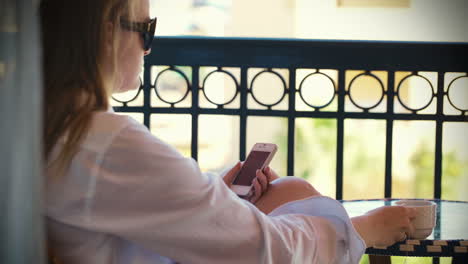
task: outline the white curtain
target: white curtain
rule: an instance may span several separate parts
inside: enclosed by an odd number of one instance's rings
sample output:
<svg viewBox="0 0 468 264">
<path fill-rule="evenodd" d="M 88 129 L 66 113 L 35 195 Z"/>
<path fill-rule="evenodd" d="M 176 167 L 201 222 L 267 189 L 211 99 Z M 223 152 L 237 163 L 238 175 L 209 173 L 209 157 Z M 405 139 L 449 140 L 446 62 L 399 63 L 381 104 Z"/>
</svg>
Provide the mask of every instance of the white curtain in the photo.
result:
<svg viewBox="0 0 468 264">
<path fill-rule="evenodd" d="M 45 253 L 43 239 L 44 232 L 42 215 L 41 196 L 42 183 L 41 154 L 41 83 L 39 27 L 37 13 L 38 0 L 0 0 L 0 264 L 18 264 L 45 263 Z"/>
</svg>

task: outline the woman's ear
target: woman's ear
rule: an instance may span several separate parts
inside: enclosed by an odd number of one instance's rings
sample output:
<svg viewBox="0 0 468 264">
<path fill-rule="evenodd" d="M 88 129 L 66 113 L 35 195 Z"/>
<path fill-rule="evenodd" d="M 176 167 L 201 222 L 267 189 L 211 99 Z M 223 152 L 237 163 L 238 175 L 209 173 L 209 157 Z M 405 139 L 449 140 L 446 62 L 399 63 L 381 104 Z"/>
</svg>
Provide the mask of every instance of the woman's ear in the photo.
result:
<svg viewBox="0 0 468 264">
<path fill-rule="evenodd" d="M 113 87 L 114 83 L 115 71 L 116 71 L 115 66 L 115 46 L 116 48 L 115 39 L 115 34 L 114 29 L 115 30 L 114 24 L 110 22 L 106 22 L 104 26 L 103 38 L 103 42 L 101 47 L 102 49 L 102 59 L 100 67 L 103 74 L 103 77 L 106 83 L 108 83 L 109 87 Z"/>
</svg>

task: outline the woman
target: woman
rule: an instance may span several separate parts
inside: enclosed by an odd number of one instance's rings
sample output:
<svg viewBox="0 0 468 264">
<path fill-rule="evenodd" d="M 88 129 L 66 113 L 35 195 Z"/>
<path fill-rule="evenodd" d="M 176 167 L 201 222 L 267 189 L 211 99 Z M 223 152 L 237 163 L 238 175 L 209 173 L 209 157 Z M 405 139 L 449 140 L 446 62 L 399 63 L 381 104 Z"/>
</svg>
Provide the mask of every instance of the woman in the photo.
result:
<svg viewBox="0 0 468 264">
<path fill-rule="evenodd" d="M 410 220 L 414 213 L 402 207 L 382 208 L 351 220 L 341 205 L 333 199 L 321 196 L 313 187 L 301 179 L 290 177 L 279 179 L 270 168 L 258 173 L 254 183 L 256 195 L 249 201 L 239 199 L 229 188 L 229 184 L 241 167 L 240 162 L 226 174 L 223 181 L 220 177 L 202 174 L 195 161 L 183 157 L 173 148 L 152 135 L 144 126 L 128 117 L 114 114 L 109 105 L 109 94 L 137 88 L 144 55 L 149 54 L 156 21 L 149 18 L 149 0 L 82 0 L 78 1 L 42 0 L 40 9 L 44 58 L 45 101 L 44 132 L 46 167 L 46 211 L 49 240 L 57 255 L 64 263 L 222 263 L 357 263 L 366 246 L 388 245 L 405 238 L 405 232 L 411 228 Z"/>
</svg>

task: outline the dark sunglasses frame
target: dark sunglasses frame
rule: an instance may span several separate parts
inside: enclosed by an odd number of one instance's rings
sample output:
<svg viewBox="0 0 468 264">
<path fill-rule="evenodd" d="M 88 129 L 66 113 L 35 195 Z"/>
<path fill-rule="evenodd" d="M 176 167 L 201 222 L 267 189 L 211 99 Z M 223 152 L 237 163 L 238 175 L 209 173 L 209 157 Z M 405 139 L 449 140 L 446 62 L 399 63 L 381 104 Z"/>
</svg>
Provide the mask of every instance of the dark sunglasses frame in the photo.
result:
<svg viewBox="0 0 468 264">
<path fill-rule="evenodd" d="M 120 20 L 120 24 L 123 29 L 135 32 L 141 33 L 141 36 L 143 40 L 143 47 L 145 51 L 147 51 L 151 49 L 152 42 L 154 38 L 156 27 L 157 22 L 157 18 L 153 18 L 148 22 L 135 22 L 123 19 Z"/>
</svg>

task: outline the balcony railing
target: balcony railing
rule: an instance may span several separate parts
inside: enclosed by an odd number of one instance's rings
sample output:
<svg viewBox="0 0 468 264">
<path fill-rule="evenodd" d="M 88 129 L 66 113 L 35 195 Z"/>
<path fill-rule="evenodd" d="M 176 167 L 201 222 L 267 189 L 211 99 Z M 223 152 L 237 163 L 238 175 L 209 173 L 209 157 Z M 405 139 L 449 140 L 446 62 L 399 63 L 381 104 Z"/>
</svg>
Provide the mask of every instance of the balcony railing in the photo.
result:
<svg viewBox="0 0 468 264">
<path fill-rule="evenodd" d="M 456 103 L 450 89 L 468 78 L 468 43 L 386 42 L 376 41 L 344 41 L 265 39 L 160 37 L 155 40 L 152 53 L 146 57 L 142 85 L 138 93 L 143 92 L 143 106 L 130 106 L 129 101 L 115 107 L 116 111 L 132 113 L 143 113 L 143 123 L 150 128 L 151 115 L 157 113 L 190 115 L 192 120 L 191 135 L 191 154 L 194 159 L 198 159 L 199 115 L 226 115 L 239 117 L 240 121 L 240 160 L 245 159 L 246 151 L 247 118 L 254 116 L 287 118 L 287 175 L 294 175 L 295 153 L 295 122 L 297 118 L 316 118 L 335 119 L 337 124 L 336 145 L 336 199 L 343 199 L 344 124 L 346 119 L 359 119 L 382 120 L 386 123 L 385 166 L 384 197 L 392 197 L 392 155 L 394 140 L 393 129 L 395 120 L 422 120 L 435 122 L 435 145 L 434 198 L 441 198 L 442 164 L 442 137 L 444 122 L 468 122 L 468 109 Z M 233 80 L 236 90 L 227 102 L 216 102 L 205 92 L 204 82 L 209 76 L 200 81 L 200 67 L 217 67 L 213 72 L 224 74 Z M 266 103 L 255 96 L 253 85 L 255 78 L 264 73 L 271 73 L 278 77 L 284 87 L 283 94 L 277 102 Z M 334 92 L 327 104 L 315 105 L 303 96 L 302 81 L 311 76 L 319 77 L 332 83 Z M 182 98 L 172 102 L 164 98 L 157 92 L 158 78 L 166 71 L 171 71 L 180 75 L 187 85 L 187 90 Z M 418 79 L 427 83 L 431 90 L 427 103 L 420 107 L 411 107 L 402 94 L 401 89 L 409 79 Z M 373 104 L 364 106 L 353 98 L 353 82 L 363 77 L 370 78 L 379 84 L 380 98 Z M 167 107 L 156 107 L 151 102 L 151 92 L 155 92 L 159 99 L 167 103 Z M 298 69 L 314 69 L 311 73 L 298 82 L 297 75 Z M 437 75 L 435 86 L 420 72 L 431 72 Z M 214 109 L 200 106 L 200 100 L 202 96 L 215 105 Z M 156 76 L 152 76 L 151 71 L 152 66 L 168 66 Z M 248 98 L 251 98 L 264 109 L 248 108 Z M 254 68 L 263 68 L 253 78 L 249 79 L 248 70 Z M 239 78 L 231 74 L 225 68 L 237 68 L 241 71 Z M 235 108 L 225 107 L 235 99 L 240 100 L 240 106 Z M 306 111 L 297 107 L 298 99 L 311 108 Z M 181 101 L 187 98 L 191 99 L 190 107 L 179 106 Z M 278 74 L 275 69 L 286 69 L 288 78 Z M 349 80 L 347 71 L 362 71 Z M 435 103 L 435 113 L 427 113 L 426 108 Z M 335 70 L 337 74 L 336 79 L 323 70 Z M 189 66 L 191 70 L 189 74 L 181 70 L 179 66 Z M 397 72 L 408 72 L 404 78 L 396 78 Z M 336 110 L 325 110 L 333 102 L 337 104 Z M 287 109 L 278 109 L 278 105 L 286 101 Z M 449 73 L 459 73 L 455 78 L 446 79 Z M 376 71 L 385 72 L 386 78 L 375 75 Z M 404 111 L 395 111 L 397 103 Z M 454 110 L 450 112 L 444 110 L 449 105 Z M 346 109 L 348 104 L 354 105 L 353 109 Z"/>
</svg>

